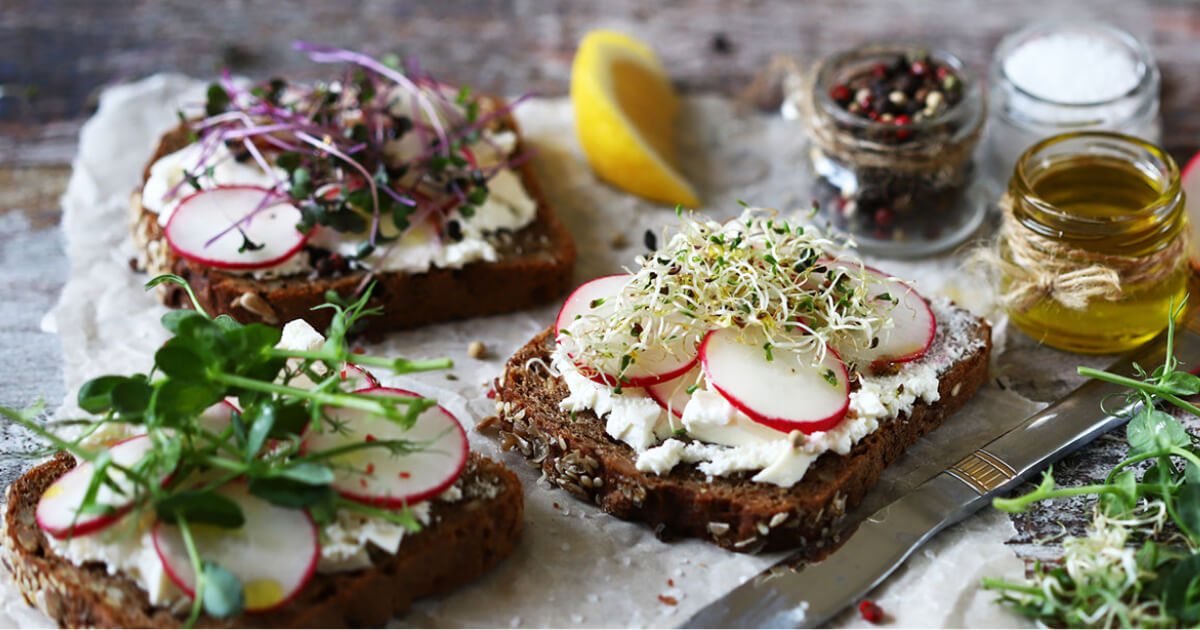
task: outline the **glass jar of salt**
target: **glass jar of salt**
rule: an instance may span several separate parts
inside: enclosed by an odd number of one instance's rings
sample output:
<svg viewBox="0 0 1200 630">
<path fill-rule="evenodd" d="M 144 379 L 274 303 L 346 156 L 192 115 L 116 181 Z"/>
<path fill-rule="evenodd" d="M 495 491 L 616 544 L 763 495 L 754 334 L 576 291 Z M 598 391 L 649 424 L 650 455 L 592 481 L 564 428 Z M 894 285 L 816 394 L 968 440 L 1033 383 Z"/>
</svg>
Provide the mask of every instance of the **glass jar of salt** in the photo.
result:
<svg viewBox="0 0 1200 630">
<path fill-rule="evenodd" d="M 989 96 L 991 104 L 983 161 L 988 184 L 996 198 L 1002 193 L 1020 156 L 1036 142 L 1061 133 L 1094 130 L 1116 131 L 1158 144 L 1161 138 L 1160 99 L 1160 74 L 1152 54 L 1142 42 L 1123 30 L 1099 22 L 1040 22 L 1005 37 L 998 46 L 989 76 Z"/>
</svg>

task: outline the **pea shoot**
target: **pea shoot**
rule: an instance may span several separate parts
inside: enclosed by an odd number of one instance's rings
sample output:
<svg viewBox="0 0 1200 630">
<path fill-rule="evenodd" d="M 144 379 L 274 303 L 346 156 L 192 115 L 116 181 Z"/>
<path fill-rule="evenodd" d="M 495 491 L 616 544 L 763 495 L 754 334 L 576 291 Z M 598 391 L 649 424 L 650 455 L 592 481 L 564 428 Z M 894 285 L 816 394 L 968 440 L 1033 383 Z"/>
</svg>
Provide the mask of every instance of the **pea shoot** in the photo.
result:
<svg viewBox="0 0 1200 630">
<path fill-rule="evenodd" d="M 360 410 L 382 420 L 410 428 L 422 412 L 436 404 L 434 400 L 357 392 L 355 382 L 342 375 L 346 363 L 389 369 L 398 374 L 452 367 L 449 359 L 412 360 L 352 354 L 345 337 L 362 319 L 380 313 L 368 305 L 371 288 L 349 303 L 336 298 L 321 307 L 335 311 L 324 342 L 318 349 L 303 351 L 278 348 L 282 331 L 258 323 L 242 325 L 226 315 L 213 317 L 201 310 L 173 310 L 162 316 L 162 325 L 174 335 L 155 354 L 153 367 L 148 373 L 100 376 L 85 383 L 78 392 L 77 405 L 92 416 L 64 423 L 83 429 L 71 439 L 39 420 L 44 404 L 23 411 L 0 407 L 0 416 L 36 434 L 49 449 L 69 452 L 95 470 L 76 517 L 113 510 L 96 499 L 103 485 L 130 501 L 134 519 L 145 512 L 180 529 L 196 578 L 195 598 L 186 624 L 194 625 L 203 612 L 214 618 L 231 618 L 244 612 L 243 584 L 224 567 L 200 557 L 192 538 L 196 527 L 239 528 L 245 520 L 239 505 L 216 490 L 233 480 L 244 480 L 250 494 L 280 506 L 307 510 L 318 526 L 331 522 L 339 510 L 351 510 L 417 531 L 421 526 L 407 509 L 382 509 L 344 498 L 331 487 L 336 471 L 355 468 L 344 455 L 376 448 L 396 457 L 427 448 L 427 443 L 400 439 L 345 440 L 323 451 L 302 445 L 303 435 L 344 430 L 332 411 L 336 408 Z M 102 431 L 148 436 L 152 447 L 133 465 L 116 464 L 109 449 L 91 445 Z M 223 401 L 237 401 L 227 426 L 218 429 L 200 420 L 205 411 Z M 162 275 L 146 283 L 147 290 L 167 281 L 182 285 L 197 305 L 192 289 L 180 276 Z"/>
<path fill-rule="evenodd" d="M 1000 601 L 1041 624 L 1056 627 L 1192 627 L 1200 622 L 1200 438 L 1188 432 L 1179 420 L 1159 408 L 1163 402 L 1200 417 L 1200 409 L 1181 398 L 1200 393 L 1200 377 L 1181 370 L 1173 354 L 1174 323 L 1183 312 L 1184 304 L 1171 311 L 1164 364 L 1150 372 L 1135 364 L 1136 379 L 1085 367 L 1079 367 L 1079 374 L 1131 388 L 1122 396 L 1126 409 L 1133 409 L 1126 431 L 1130 450 L 1101 483 L 1058 489 L 1049 470 L 1036 490 L 1016 498 L 994 500 L 995 507 L 1010 512 L 1022 512 L 1041 500 L 1093 494 L 1097 496 L 1088 536 L 1065 539 L 1063 562 L 1052 565 L 1037 564 L 1031 584 L 1017 584 L 986 577 L 983 586 L 1001 592 Z"/>
</svg>

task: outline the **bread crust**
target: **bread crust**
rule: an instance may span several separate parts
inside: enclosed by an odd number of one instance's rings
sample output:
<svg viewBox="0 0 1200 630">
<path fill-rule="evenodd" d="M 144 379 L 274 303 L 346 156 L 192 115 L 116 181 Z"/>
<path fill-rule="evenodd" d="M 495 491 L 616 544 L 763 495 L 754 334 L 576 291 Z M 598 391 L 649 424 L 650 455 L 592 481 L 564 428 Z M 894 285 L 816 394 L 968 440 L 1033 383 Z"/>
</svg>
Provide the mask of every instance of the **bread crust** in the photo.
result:
<svg viewBox="0 0 1200 630">
<path fill-rule="evenodd" d="M 516 167 L 527 191 L 537 204 L 535 221 L 498 243 L 498 262 L 475 261 L 457 269 L 434 268 L 422 273 L 386 272 L 375 276 L 376 286 L 370 305 L 384 308 L 383 316 L 366 319 L 366 333 L 416 327 L 431 323 L 516 311 L 554 300 L 570 289 L 576 254 L 574 241 L 544 195 L 530 161 Z M 142 206 L 140 194 L 133 194 L 129 227 L 149 274 L 174 273 L 188 280 L 205 310 L 211 314 L 227 314 L 242 323 L 259 322 L 276 326 L 301 317 L 320 331 L 328 327 L 333 314 L 330 309 L 311 310 L 326 301 L 325 292 L 332 290 L 345 298 L 359 289 L 367 275 L 365 271 L 259 280 L 194 263 L 178 255 L 168 246 L 156 214 Z M 187 129 L 180 127 L 165 134 L 143 172 L 143 182 L 148 178 L 150 165 L 162 157 L 189 144 Z M 174 308 L 191 307 L 186 291 L 174 284 L 163 284 L 157 292 L 163 303 Z M 500 118 L 501 127 L 520 132 L 510 114 Z M 526 150 L 521 140 L 517 151 Z M 500 108 L 504 101 L 494 99 Z"/>
<path fill-rule="evenodd" d="M 789 488 L 751 481 L 749 473 L 709 478 L 692 464 L 679 464 L 666 476 L 638 471 L 635 450 L 605 433 L 605 423 L 590 410 L 568 414 L 557 406 L 570 393 L 562 379 L 545 370 L 555 343 L 553 328 L 548 328 L 515 353 L 495 384 L 499 430 L 503 448 L 516 450 L 540 468 L 551 483 L 619 518 L 648 523 L 660 538 L 696 537 L 740 553 L 798 549 L 813 561 L 832 551 L 845 533 L 843 516 L 860 503 L 882 472 L 910 446 L 963 406 L 985 380 L 991 345 L 989 324 L 958 308 L 954 315 L 964 320 L 972 347 L 967 354 L 939 375 L 940 400 L 930 405 L 918 399 L 909 413 L 887 421 L 843 455 L 830 452 L 818 457 L 802 480 Z"/>
<path fill-rule="evenodd" d="M 315 575 L 294 600 L 274 611 L 222 621 L 203 615 L 197 624 L 202 627 L 379 627 L 409 608 L 413 599 L 453 591 L 476 578 L 513 552 L 523 526 L 523 497 L 519 480 L 503 466 L 473 453 L 462 473 L 464 496 L 459 502 L 435 504 L 436 521 L 416 534 L 406 536 L 397 554 L 387 554 L 371 547 L 372 568 L 356 571 Z M 34 519 L 35 507 L 45 488 L 75 465 L 71 456 L 61 452 L 55 459 L 36 467 L 9 487 L 0 555 L 26 601 L 65 627 L 178 627 L 185 618 L 162 607 L 151 606 L 146 592 L 124 574 L 110 575 L 100 562 L 77 566 L 52 552 Z"/>
</svg>

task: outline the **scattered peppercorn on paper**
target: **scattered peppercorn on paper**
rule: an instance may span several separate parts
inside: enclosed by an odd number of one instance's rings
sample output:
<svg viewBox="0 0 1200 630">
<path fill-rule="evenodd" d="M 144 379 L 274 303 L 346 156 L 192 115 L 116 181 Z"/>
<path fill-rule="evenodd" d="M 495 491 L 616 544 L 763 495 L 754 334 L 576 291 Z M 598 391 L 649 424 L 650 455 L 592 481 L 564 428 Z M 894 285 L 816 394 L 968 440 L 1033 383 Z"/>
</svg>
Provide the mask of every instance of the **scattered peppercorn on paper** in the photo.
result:
<svg viewBox="0 0 1200 630">
<path fill-rule="evenodd" d="M 783 558 L 785 554 L 754 556 L 732 553 L 700 541 L 660 542 L 645 525 L 620 521 L 547 485 L 514 453 L 501 453 L 496 440 L 469 428 L 471 449 L 503 462 L 521 477 L 526 492 L 526 527 L 517 552 L 492 571 L 453 594 L 417 602 L 411 612 L 394 623 L 403 626 L 483 626 L 516 627 L 675 626 L 709 602 Z M 105 91 L 97 114 L 83 128 L 62 218 L 72 273 L 59 302 L 43 326 L 58 333 L 63 343 L 67 392 L 97 374 L 145 370 L 165 335 L 157 322 L 164 308 L 142 288 L 145 276 L 128 271 L 134 249 L 124 225 L 128 202 L 160 134 L 175 125 L 178 104 L 203 102 L 204 82 L 173 75 L 160 75 Z M 578 282 L 622 270 L 651 241 L 662 242 L 662 227 L 676 222 L 675 212 L 603 185 L 590 170 L 574 135 L 571 103 L 565 99 L 533 99 L 514 111 L 529 144 L 537 151 L 534 162 L 547 196 L 579 242 Z M 701 185 L 709 216 L 722 220 L 741 212 L 737 200 L 806 216 L 810 201 L 794 193 L 804 149 L 793 123 L 776 117 L 740 113 L 729 100 L 703 96 L 683 98 L 681 112 L 694 132 L 681 140 L 682 171 Z M 977 587 L 983 575 L 1020 579 L 1024 566 L 1003 543 L 1016 533 L 1006 516 L 986 509 L 917 552 L 907 565 L 868 596 L 884 609 L 886 626 L 1020 626 L 1026 623 L 992 602 L 995 596 Z M 488 388 L 511 353 L 554 320 L 559 302 L 525 312 L 437 325 L 390 335 L 376 343 L 363 342 L 370 352 L 416 358 L 450 356 L 455 369 L 400 378 L 383 383 L 434 397 L 469 427 L 495 412 Z M 990 384 L 971 403 L 889 469 L 857 515 L 868 515 L 1038 409 L 1038 405 Z M 945 258 L 921 263 L 876 262 L 892 273 L 914 279 L 925 296 L 947 295 L 983 315 L 995 315 L 988 293 L 958 273 L 958 259 Z M 0 574 L 0 626 L 27 627 L 51 624 L 22 601 L 8 577 Z M 854 605 L 834 622 L 851 626 L 867 626 Z M 470 359 L 473 341 L 484 343 L 488 353 Z M 1074 359 L 1067 357 L 1058 372 L 1073 371 Z M 998 326 L 997 341 L 1005 338 L 1003 325 Z M 59 413 L 73 412 L 70 401 Z"/>
</svg>

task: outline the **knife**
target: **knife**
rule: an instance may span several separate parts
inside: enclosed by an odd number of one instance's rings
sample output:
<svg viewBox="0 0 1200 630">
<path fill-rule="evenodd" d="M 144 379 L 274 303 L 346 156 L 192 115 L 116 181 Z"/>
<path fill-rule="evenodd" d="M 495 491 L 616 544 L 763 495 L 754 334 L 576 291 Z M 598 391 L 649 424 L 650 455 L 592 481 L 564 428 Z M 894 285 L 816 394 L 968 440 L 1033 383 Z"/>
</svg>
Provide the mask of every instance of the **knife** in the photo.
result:
<svg viewBox="0 0 1200 630">
<path fill-rule="evenodd" d="M 797 571 L 767 570 L 697 612 L 680 627 L 689 628 L 724 627 L 818 627 L 881 582 L 933 535 L 991 503 L 993 497 L 1007 492 L 1045 467 L 1125 422 L 1132 408 L 1127 406 L 1108 415 L 1098 411 L 1104 398 L 1128 389 L 1094 379 L 1006 432 L 866 519 L 847 542 L 827 558 Z M 1182 365 L 1200 366 L 1200 317 L 1192 317 L 1176 330 L 1173 352 Z M 1133 377 L 1133 364 L 1151 367 L 1161 364 L 1166 354 L 1166 334 L 1115 362 L 1108 371 Z"/>
</svg>

